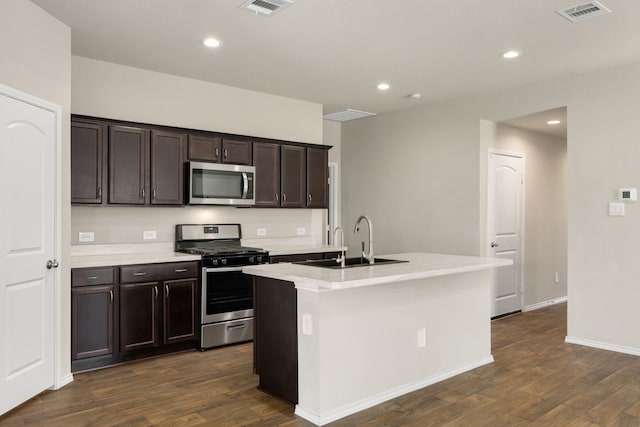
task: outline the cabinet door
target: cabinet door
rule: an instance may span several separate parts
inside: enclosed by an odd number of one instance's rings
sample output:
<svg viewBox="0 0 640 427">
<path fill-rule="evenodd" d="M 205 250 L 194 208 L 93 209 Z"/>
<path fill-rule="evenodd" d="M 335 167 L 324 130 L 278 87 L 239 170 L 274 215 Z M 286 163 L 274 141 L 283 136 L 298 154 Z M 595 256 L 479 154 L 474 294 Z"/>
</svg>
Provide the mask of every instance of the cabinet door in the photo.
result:
<svg viewBox="0 0 640 427">
<path fill-rule="evenodd" d="M 104 355 L 113 354 L 114 289 L 113 285 L 103 285 L 101 286 L 90 286 L 76 287 L 71 289 L 72 303 L 71 323 L 72 327 L 72 360 Z"/>
<path fill-rule="evenodd" d="M 221 137 L 211 137 L 195 135 L 189 135 L 189 139 L 188 156 L 189 160 L 220 162 L 221 156 Z"/>
<path fill-rule="evenodd" d="M 328 151 L 325 149 L 311 148 L 307 148 L 307 196 L 306 205 L 310 208 L 328 208 Z"/>
<path fill-rule="evenodd" d="M 120 296 L 120 351 L 123 352 L 151 347 L 155 347 L 159 345 L 158 333 L 158 302 L 159 282 L 148 282 L 150 283 L 128 284 L 121 284 L 119 288 Z"/>
<path fill-rule="evenodd" d="M 281 145 L 281 198 L 280 207 L 306 207 L 306 148 L 295 146 Z"/>
<path fill-rule="evenodd" d="M 252 151 L 251 147 L 252 145 L 251 141 L 241 140 L 236 140 L 224 138 L 222 140 L 222 163 L 238 164 L 243 165 L 252 165 Z"/>
<path fill-rule="evenodd" d="M 146 185 L 146 172 L 148 140 L 147 132 L 143 129 L 131 127 L 117 126 L 109 126 L 109 203 L 120 204 L 132 204 L 141 205 L 145 204 L 147 194 Z"/>
<path fill-rule="evenodd" d="M 280 198 L 280 145 L 273 143 L 253 143 L 253 159 L 256 170 L 255 181 L 255 206 L 262 207 L 278 207 Z"/>
<path fill-rule="evenodd" d="M 196 319 L 197 311 L 196 298 L 198 286 L 198 280 L 195 278 L 191 279 L 167 281 L 163 282 L 164 292 L 164 314 L 163 318 L 164 334 L 164 344 L 169 344 L 177 342 L 193 340 L 197 337 L 196 330 Z"/>
<path fill-rule="evenodd" d="M 103 124 L 71 121 L 71 202 L 78 204 L 102 204 L 104 156 L 106 147 L 103 141 Z"/>
<path fill-rule="evenodd" d="M 151 204 L 166 205 L 180 205 L 184 204 L 183 192 L 184 192 L 184 166 L 186 150 L 186 134 L 181 134 L 158 131 L 151 131 Z"/>
</svg>

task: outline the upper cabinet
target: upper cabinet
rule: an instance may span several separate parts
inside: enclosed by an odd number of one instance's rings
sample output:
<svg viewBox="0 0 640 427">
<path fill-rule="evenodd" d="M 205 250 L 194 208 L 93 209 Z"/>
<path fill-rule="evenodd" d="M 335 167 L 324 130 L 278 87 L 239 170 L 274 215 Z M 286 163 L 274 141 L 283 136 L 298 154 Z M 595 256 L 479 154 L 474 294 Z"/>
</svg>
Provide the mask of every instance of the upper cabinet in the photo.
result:
<svg viewBox="0 0 640 427">
<path fill-rule="evenodd" d="M 98 122 L 73 120 L 71 124 L 71 202 L 85 204 L 101 204 L 103 200 L 103 191 L 106 180 L 106 144 L 104 140 L 104 125 Z"/>
<path fill-rule="evenodd" d="M 328 146 L 262 139 L 153 125 L 124 122 L 74 115 L 71 122 L 71 199 L 73 204 L 98 205 L 179 206 L 185 204 L 185 165 L 188 160 L 255 166 L 255 207 L 307 208 L 328 208 Z"/>
<path fill-rule="evenodd" d="M 109 129 L 109 195 L 108 202 L 114 204 L 125 204 L 144 205 L 148 195 L 146 177 L 148 145 L 149 136 L 147 130 L 133 127 L 111 125 Z"/>
<path fill-rule="evenodd" d="M 306 148 L 298 146 L 281 145 L 281 207 L 306 207 Z"/>
<path fill-rule="evenodd" d="M 222 163 L 245 165 L 252 165 L 252 145 L 251 141 L 245 140 L 239 140 L 226 138 L 222 138 Z"/>
<path fill-rule="evenodd" d="M 184 203 L 184 167 L 186 152 L 187 135 L 177 133 L 158 131 L 151 131 L 151 165 L 150 172 L 151 204 L 166 205 L 180 205 Z"/>
<path fill-rule="evenodd" d="M 309 147 L 307 150 L 307 165 L 306 169 L 307 173 L 307 207 L 312 208 L 328 208 L 328 150 L 321 148 L 313 148 Z"/>
</svg>

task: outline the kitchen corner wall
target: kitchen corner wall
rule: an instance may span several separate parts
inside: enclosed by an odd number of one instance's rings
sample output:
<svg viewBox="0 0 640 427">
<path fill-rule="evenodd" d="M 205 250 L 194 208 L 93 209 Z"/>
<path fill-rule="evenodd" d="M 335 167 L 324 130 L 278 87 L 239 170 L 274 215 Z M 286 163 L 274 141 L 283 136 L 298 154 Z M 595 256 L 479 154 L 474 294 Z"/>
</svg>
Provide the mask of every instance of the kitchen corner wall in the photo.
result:
<svg viewBox="0 0 640 427">
<path fill-rule="evenodd" d="M 567 155 L 566 140 L 501 124 L 495 124 L 494 142 L 493 148 L 500 150 L 525 154 L 525 245 L 523 265 L 525 290 L 524 303 L 525 307 L 567 296 Z M 560 280 L 555 284 L 554 275 L 557 271 Z"/>
<path fill-rule="evenodd" d="M 77 114 L 122 120 L 309 143 L 323 144 L 322 105 L 218 84 L 169 75 L 81 57 L 72 56 L 72 113 Z M 87 207 L 73 206 L 72 211 L 72 244 L 78 244 L 78 231 L 95 231 L 96 239 L 92 244 L 119 243 L 135 243 L 173 241 L 174 225 L 178 223 L 231 222 L 242 223 L 244 237 L 256 238 L 256 227 L 267 227 L 267 238 L 296 237 L 297 227 L 306 227 L 306 235 L 315 237 L 318 244 L 324 240 L 323 210 L 301 209 L 247 209 L 224 207 L 189 207 L 177 208 L 145 207 Z M 158 240 L 142 241 L 143 230 L 157 230 Z"/>
</svg>

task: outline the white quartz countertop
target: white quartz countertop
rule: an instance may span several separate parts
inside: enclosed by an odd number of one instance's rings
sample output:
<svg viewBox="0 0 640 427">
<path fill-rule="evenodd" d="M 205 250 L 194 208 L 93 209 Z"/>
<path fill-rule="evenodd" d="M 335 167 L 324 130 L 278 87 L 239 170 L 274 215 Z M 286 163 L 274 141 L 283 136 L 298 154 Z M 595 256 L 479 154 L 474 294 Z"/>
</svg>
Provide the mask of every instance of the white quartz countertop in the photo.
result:
<svg viewBox="0 0 640 427">
<path fill-rule="evenodd" d="M 289 255 L 313 253 L 339 252 L 343 250 L 347 251 L 347 247 L 339 247 L 327 245 L 302 245 L 300 246 L 267 246 L 262 248 L 268 251 L 270 256 Z"/>
<path fill-rule="evenodd" d="M 511 260 L 503 259 L 428 253 L 405 253 L 379 256 L 383 258 L 408 261 L 409 262 L 340 269 L 325 268 L 291 263 L 285 263 L 243 267 L 243 272 L 248 274 L 287 281 L 295 283 L 296 288 L 319 292 L 336 290 L 391 283 L 452 274 L 485 270 L 513 264 Z"/>
<path fill-rule="evenodd" d="M 71 256 L 71 268 L 99 267 L 104 266 L 113 266 L 139 264 L 160 263 L 169 262 L 192 261 L 200 261 L 201 257 L 196 255 L 172 252 L 151 252 L 147 253 L 132 253 L 110 254 L 91 255 Z"/>
</svg>

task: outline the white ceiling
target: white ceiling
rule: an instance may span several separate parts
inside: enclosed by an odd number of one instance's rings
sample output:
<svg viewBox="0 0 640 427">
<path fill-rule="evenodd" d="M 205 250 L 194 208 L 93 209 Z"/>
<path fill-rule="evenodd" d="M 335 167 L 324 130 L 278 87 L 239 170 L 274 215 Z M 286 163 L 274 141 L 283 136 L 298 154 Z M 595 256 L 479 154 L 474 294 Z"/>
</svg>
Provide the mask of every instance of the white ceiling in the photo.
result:
<svg viewBox="0 0 640 427">
<path fill-rule="evenodd" d="M 295 4 L 270 17 L 258 16 L 237 7 L 244 0 L 31 0 L 72 28 L 72 52 L 77 55 L 324 104 L 325 113 L 348 108 L 380 113 L 445 99 L 564 77 L 627 63 L 640 62 L 640 0 L 601 0 L 614 13 L 579 23 L 571 23 L 554 12 L 582 2 L 569 0 L 296 0 Z M 221 39 L 222 46 L 215 50 L 206 49 L 198 43 L 207 35 Z M 518 49 L 524 53 L 518 60 L 504 61 L 498 54 L 509 49 Z M 382 93 L 374 87 L 381 81 L 389 82 L 391 89 Z M 411 92 L 421 92 L 424 98 L 416 101 L 404 97 Z"/>
<path fill-rule="evenodd" d="M 565 107 L 548 110 L 525 116 L 519 117 L 504 121 L 502 123 L 512 126 L 548 135 L 565 140 L 567 139 L 567 112 Z M 550 125 L 547 122 L 553 120 L 559 120 L 560 124 Z"/>
</svg>

